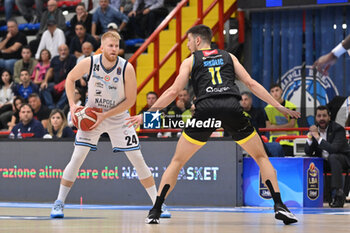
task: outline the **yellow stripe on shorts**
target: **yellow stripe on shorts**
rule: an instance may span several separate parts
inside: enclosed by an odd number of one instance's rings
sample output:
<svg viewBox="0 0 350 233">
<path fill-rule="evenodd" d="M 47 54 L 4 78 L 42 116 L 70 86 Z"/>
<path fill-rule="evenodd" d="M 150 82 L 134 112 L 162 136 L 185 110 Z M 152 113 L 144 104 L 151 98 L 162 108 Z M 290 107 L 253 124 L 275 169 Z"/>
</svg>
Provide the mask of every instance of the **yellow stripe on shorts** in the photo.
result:
<svg viewBox="0 0 350 233">
<path fill-rule="evenodd" d="M 202 142 L 194 139 L 190 137 L 183 131 L 182 135 L 183 135 L 186 140 L 194 144 L 199 145 L 205 145 L 206 143 L 207 142 Z"/>
<path fill-rule="evenodd" d="M 254 129 L 254 133 L 253 131 L 250 135 L 243 139 L 236 141 L 236 143 L 240 145 L 243 144 L 249 140 L 256 135 L 256 131 Z"/>
</svg>

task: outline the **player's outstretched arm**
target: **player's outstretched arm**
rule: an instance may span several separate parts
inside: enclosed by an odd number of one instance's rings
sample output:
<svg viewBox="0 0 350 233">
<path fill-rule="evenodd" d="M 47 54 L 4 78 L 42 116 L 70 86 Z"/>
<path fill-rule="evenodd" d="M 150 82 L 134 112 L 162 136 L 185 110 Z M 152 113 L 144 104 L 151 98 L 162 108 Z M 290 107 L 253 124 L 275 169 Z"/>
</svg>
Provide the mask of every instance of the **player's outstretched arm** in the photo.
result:
<svg viewBox="0 0 350 233">
<path fill-rule="evenodd" d="M 237 58 L 231 54 L 230 54 L 232 58 L 234 65 L 235 71 L 238 78 L 241 81 L 259 98 L 269 104 L 270 104 L 277 109 L 283 114 L 287 117 L 288 117 L 288 115 L 294 118 L 298 118 L 300 117 L 300 113 L 286 108 L 283 106 L 271 96 L 263 86 L 253 79 L 252 79 L 248 73 L 244 68 L 239 62 Z"/>
<path fill-rule="evenodd" d="M 174 82 L 172 86 L 167 89 L 158 99 L 152 106 L 148 111 L 155 111 L 160 110 L 168 106 L 178 95 L 181 90 L 183 90 L 187 83 L 190 75 L 192 64 L 193 59 L 192 56 L 183 61 L 180 67 L 180 69 L 179 73 Z M 127 118 L 127 123 L 126 123 L 129 127 L 133 126 L 137 126 L 143 123 L 142 121 L 143 119 L 141 114 L 134 116 Z"/>
<path fill-rule="evenodd" d="M 318 71 L 319 72 L 325 75 L 328 75 L 328 69 L 333 65 L 336 63 L 337 59 L 349 49 L 350 49 L 350 36 L 349 34 L 346 38 L 328 53 L 324 55 L 319 58 L 314 62 L 313 67 L 317 69 Z"/>
<path fill-rule="evenodd" d="M 72 117 L 73 115 L 74 117 L 74 113 L 77 107 L 74 102 L 75 81 L 79 80 L 84 74 L 88 74 L 90 70 L 91 61 L 90 57 L 84 59 L 80 62 L 71 70 L 67 76 L 65 84 L 65 89 L 69 104 Z"/>
</svg>

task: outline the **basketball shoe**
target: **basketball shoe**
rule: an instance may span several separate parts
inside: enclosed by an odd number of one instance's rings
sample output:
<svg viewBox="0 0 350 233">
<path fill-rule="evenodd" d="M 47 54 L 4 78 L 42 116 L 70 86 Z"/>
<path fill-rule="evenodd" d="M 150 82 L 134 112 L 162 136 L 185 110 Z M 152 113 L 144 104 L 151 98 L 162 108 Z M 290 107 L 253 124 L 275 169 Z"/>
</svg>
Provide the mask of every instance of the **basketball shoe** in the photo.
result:
<svg viewBox="0 0 350 233">
<path fill-rule="evenodd" d="M 157 210 L 156 208 L 152 208 L 149 212 L 148 216 L 146 217 L 145 222 L 148 224 L 158 224 L 160 223 L 159 219 L 161 214 L 161 210 Z"/>
<path fill-rule="evenodd" d="M 167 210 L 167 206 L 164 204 L 162 204 L 161 213 L 160 218 L 171 218 L 171 213 Z"/>
<path fill-rule="evenodd" d="M 278 203 L 274 205 L 275 214 L 275 218 L 283 221 L 283 223 L 287 225 L 292 223 L 296 223 L 298 220 L 294 214 L 290 212 L 288 208 L 283 204 L 278 204 Z"/>
<path fill-rule="evenodd" d="M 64 216 L 63 212 L 64 206 L 63 202 L 59 200 L 56 200 L 53 207 L 52 208 L 50 216 L 52 218 L 63 218 Z"/>
</svg>

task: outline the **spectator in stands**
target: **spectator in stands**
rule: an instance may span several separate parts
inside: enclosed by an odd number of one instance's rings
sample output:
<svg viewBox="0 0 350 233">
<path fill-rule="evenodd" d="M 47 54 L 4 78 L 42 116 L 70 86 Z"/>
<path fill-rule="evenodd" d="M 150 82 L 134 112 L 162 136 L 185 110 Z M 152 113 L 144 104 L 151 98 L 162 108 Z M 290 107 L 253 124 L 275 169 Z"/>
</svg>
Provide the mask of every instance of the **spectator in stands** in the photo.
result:
<svg viewBox="0 0 350 233">
<path fill-rule="evenodd" d="M 40 27 L 38 32 L 37 34 L 37 38 L 29 43 L 32 53 L 34 54 L 38 51 L 38 47 L 40 42 L 40 40 L 43 34 L 48 28 L 48 21 L 51 20 L 55 20 L 57 27 L 63 31 L 67 30 L 66 29 L 66 21 L 64 16 L 61 10 L 57 8 L 57 1 L 53 0 L 49 0 L 47 4 L 47 11 L 43 12 L 40 23 Z M 39 52 L 41 51 L 39 48 Z"/>
<path fill-rule="evenodd" d="M 185 89 L 181 91 L 180 92 L 176 101 L 176 102 L 175 106 L 171 107 L 169 111 L 168 112 L 168 117 L 169 115 L 172 119 L 173 120 L 179 120 L 188 121 L 186 120 L 192 117 L 191 109 L 190 111 L 191 107 L 190 95 L 187 89 Z"/>
<path fill-rule="evenodd" d="M 51 111 L 44 105 L 42 105 L 39 95 L 36 93 L 32 93 L 28 98 L 28 102 L 32 108 L 34 112 L 34 118 L 42 123 L 43 127 L 46 128 L 47 128 L 48 121 L 49 117 Z"/>
<path fill-rule="evenodd" d="M 67 30 L 66 29 L 66 20 L 62 12 L 57 6 L 57 1 L 55 0 L 49 0 L 47 4 L 47 11 L 43 12 L 42 18 L 41 18 L 40 22 L 40 26 L 38 34 L 39 36 L 40 37 L 47 29 L 48 24 L 47 24 L 49 20 L 55 20 L 57 27 L 63 31 Z"/>
<path fill-rule="evenodd" d="M 325 172 L 329 171 L 332 173 L 331 180 L 331 187 L 332 191 L 331 195 L 332 199 L 329 203 L 330 207 L 343 207 L 345 199 L 343 188 L 343 184 L 342 171 L 350 169 L 350 148 L 347 142 L 345 131 L 344 127 L 335 122 L 330 120 L 329 109 L 325 106 L 318 106 L 316 110 L 315 125 L 312 125 L 309 129 L 307 141 L 305 145 L 305 152 L 307 156 L 316 156 L 324 158 Z"/>
<path fill-rule="evenodd" d="M 46 133 L 47 134 L 48 134 L 53 138 L 74 138 L 75 135 L 72 129 L 67 125 L 67 121 L 65 116 L 62 110 L 58 109 L 53 109 L 49 117 L 48 127 Z"/>
<path fill-rule="evenodd" d="M 20 73 L 20 79 L 21 83 L 20 84 L 16 84 L 13 88 L 13 93 L 14 91 L 15 96 L 20 96 L 26 100 L 27 100 L 30 94 L 35 93 L 39 93 L 39 87 L 35 84 L 31 82 L 31 78 L 27 69 L 22 69 Z"/>
<path fill-rule="evenodd" d="M 47 71 L 50 67 L 51 54 L 49 50 L 45 49 L 42 49 L 40 53 L 39 61 L 35 67 L 34 66 L 34 70 L 32 76 L 33 83 L 37 85 L 41 85 L 45 77 Z"/>
<path fill-rule="evenodd" d="M 99 35 L 97 33 L 97 25 L 99 24 L 102 30 L 101 33 L 105 33 L 108 30 L 107 25 L 112 22 L 118 23 L 117 24 L 119 28 L 118 31 L 122 31 L 124 27 L 125 27 L 129 20 L 127 16 L 122 13 L 118 10 L 110 6 L 109 1 L 110 0 L 100 0 L 99 4 L 100 6 L 98 7 L 93 15 L 91 32 L 94 37 L 98 42 L 100 39 Z"/>
<path fill-rule="evenodd" d="M 83 24 L 85 28 L 87 33 L 91 34 L 92 18 L 92 14 L 88 13 L 86 9 L 85 4 L 81 2 L 76 7 L 75 11 L 76 13 L 70 21 L 70 26 L 69 35 L 72 36 L 75 34 L 75 27 L 77 23 L 79 23 Z"/>
<path fill-rule="evenodd" d="M 241 95 L 242 99 L 241 99 L 240 103 L 244 111 L 243 112 L 249 119 L 251 123 L 258 133 L 260 136 L 261 134 L 258 128 L 265 128 L 266 126 L 265 117 L 265 112 L 262 110 L 255 108 L 253 105 L 252 93 L 250 92 L 242 92 Z M 265 151 L 269 157 L 283 157 L 286 155 L 285 154 L 282 147 L 279 143 L 275 142 L 272 142 L 268 143 L 263 143 Z"/>
<path fill-rule="evenodd" d="M 135 0 L 120 0 L 120 10 L 123 14 L 127 15 L 132 11 Z"/>
<path fill-rule="evenodd" d="M 119 47 L 118 56 L 120 56 L 124 58 L 125 50 L 126 46 L 124 41 L 125 40 L 121 39 L 119 41 Z M 118 32 L 118 28 L 117 24 L 113 23 L 110 23 L 107 25 L 108 31 L 114 31 Z M 102 52 L 101 47 L 99 48 L 95 51 L 95 55 L 103 53 Z"/>
<path fill-rule="evenodd" d="M 6 21 L 10 20 L 12 16 L 13 8 L 13 7 L 15 0 L 4 0 L 5 16 Z"/>
<path fill-rule="evenodd" d="M 48 20 L 47 24 L 48 28 L 44 33 L 40 41 L 35 57 L 38 60 L 40 56 L 40 52 L 44 49 L 48 49 L 53 57 L 58 55 L 58 47 L 63 44 L 65 44 L 65 38 L 64 33 L 61 29 L 57 28 L 56 21 L 54 19 Z"/>
<path fill-rule="evenodd" d="M 85 95 L 80 88 L 76 87 L 75 90 L 74 95 L 74 102 L 76 106 L 80 106 L 82 105 L 85 98 Z M 67 104 L 64 109 L 64 112 L 67 116 L 67 123 L 69 127 L 73 128 L 74 126 L 73 121 L 71 116 L 69 104 Z"/>
<path fill-rule="evenodd" d="M 78 58 L 83 55 L 82 52 L 82 44 L 85 42 L 90 42 L 93 46 L 93 50 L 95 50 L 98 48 L 98 44 L 94 37 L 87 33 L 85 28 L 83 24 L 79 23 L 77 23 L 75 27 L 75 36 L 71 39 L 70 46 L 70 53 L 74 55 Z"/>
<path fill-rule="evenodd" d="M 41 17 L 44 10 L 44 3 L 48 1 L 46 0 L 15 0 L 16 2 L 16 4 L 20 13 L 28 23 L 35 23 L 40 22 Z M 33 6 L 35 3 L 35 10 L 34 12 Z"/>
<path fill-rule="evenodd" d="M 78 56 L 77 63 L 78 63 L 83 59 L 87 57 L 95 55 L 94 54 L 93 49 L 93 45 L 89 42 L 84 42 L 82 45 L 81 51 L 82 49 L 82 54 L 79 58 Z"/>
<path fill-rule="evenodd" d="M 0 129 L 7 128 L 7 122 L 11 119 L 12 111 L 12 102 L 14 98 L 14 94 L 12 90 L 12 85 L 13 83 L 11 75 L 8 70 L 4 70 L 1 75 L 0 84 Z"/>
<path fill-rule="evenodd" d="M 11 131 L 14 126 L 19 123 L 19 110 L 21 105 L 25 103 L 25 100 L 20 96 L 16 96 L 13 101 L 12 110 L 12 112 L 10 120 L 7 124 L 8 128 L 8 131 Z"/>
<path fill-rule="evenodd" d="M 133 9 L 128 15 L 130 19 L 131 23 L 132 30 L 135 31 L 138 36 L 142 38 L 146 38 L 151 35 L 160 22 L 167 16 L 168 10 L 164 6 L 164 0 L 136 0 L 133 6 Z"/>
<path fill-rule="evenodd" d="M 45 78 L 41 85 L 43 99 L 44 99 L 45 103 L 50 109 L 57 108 L 63 109 L 64 106 L 67 101 L 67 98 L 64 90 L 65 80 L 67 75 L 70 71 L 76 64 L 76 60 L 75 56 L 69 54 L 68 45 L 64 44 L 58 47 L 59 56 L 53 57 L 50 63 L 50 67 L 46 74 Z M 60 98 L 55 106 L 53 97 L 56 96 Z"/>
<path fill-rule="evenodd" d="M 248 116 L 251 120 L 252 125 L 257 129 L 266 127 L 265 116 L 264 118 L 265 113 L 263 110 L 256 108 L 253 105 L 253 101 L 251 92 L 242 92 L 241 95 L 242 99 L 241 99 L 240 103 L 244 111 L 244 112 L 248 114 Z"/>
<path fill-rule="evenodd" d="M 266 128 L 274 129 L 277 128 L 298 128 L 297 120 L 289 117 L 287 118 L 275 108 L 270 105 L 265 106 Z M 276 100 L 283 106 L 287 108 L 292 110 L 296 110 L 296 106 L 292 103 L 282 98 L 282 87 L 278 84 L 273 84 L 270 89 L 270 93 L 273 97 Z M 280 142 L 285 152 L 285 156 L 293 156 L 293 141 L 285 140 L 281 140 Z M 299 135 L 299 131 L 275 131 L 270 133 L 270 142 L 274 141 L 278 136 L 287 135 Z"/>
<path fill-rule="evenodd" d="M 32 54 L 30 49 L 28 45 L 22 47 L 22 51 L 21 53 L 22 59 L 18 60 L 14 65 L 14 72 L 13 76 L 15 84 L 20 82 L 20 72 L 22 69 L 26 69 L 28 70 L 30 75 L 33 73 L 34 68 L 37 64 L 38 62 L 33 57 L 32 59 Z"/>
<path fill-rule="evenodd" d="M 27 41 L 26 37 L 23 33 L 19 32 L 18 27 L 17 21 L 13 19 L 10 19 L 7 23 L 7 29 L 8 33 L 7 34 L 2 40 L 0 43 L 0 69 L 4 68 L 8 70 L 13 74 L 13 68 L 16 61 L 21 58 L 21 52 L 22 46 L 27 45 Z"/>
<path fill-rule="evenodd" d="M 151 91 L 146 94 L 146 96 L 147 106 L 138 113 L 141 114 L 148 110 L 156 101 L 158 98 L 158 94 L 155 92 Z M 160 132 L 158 133 L 139 133 L 139 136 L 156 137 L 161 137 L 164 135 Z M 143 125 L 139 125 L 140 129 L 144 129 Z M 171 136 L 171 133 L 170 133 L 166 135 L 169 136 Z"/>
<path fill-rule="evenodd" d="M 39 121 L 33 118 L 33 110 L 30 105 L 25 103 L 20 107 L 19 116 L 20 122 L 14 126 L 14 127 L 11 131 L 9 138 L 15 139 L 13 138 L 19 139 L 23 137 L 22 134 L 27 133 L 32 133 L 34 134 L 33 138 L 41 138 L 45 135 L 45 130 L 42 125 Z"/>
</svg>

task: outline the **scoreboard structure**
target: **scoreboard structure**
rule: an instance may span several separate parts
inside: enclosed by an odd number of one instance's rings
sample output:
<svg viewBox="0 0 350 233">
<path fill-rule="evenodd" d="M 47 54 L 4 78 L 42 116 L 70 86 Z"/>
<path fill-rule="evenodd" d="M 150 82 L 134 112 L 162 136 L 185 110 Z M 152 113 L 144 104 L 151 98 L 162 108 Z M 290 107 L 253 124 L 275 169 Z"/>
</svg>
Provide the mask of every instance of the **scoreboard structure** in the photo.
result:
<svg viewBox="0 0 350 233">
<path fill-rule="evenodd" d="M 238 8 L 240 8 L 243 10 L 255 10 L 270 9 L 284 7 L 313 7 L 317 6 L 334 5 L 348 5 L 350 2 L 350 0 L 256 0 L 252 1 L 242 0 L 238 0 Z"/>
</svg>

